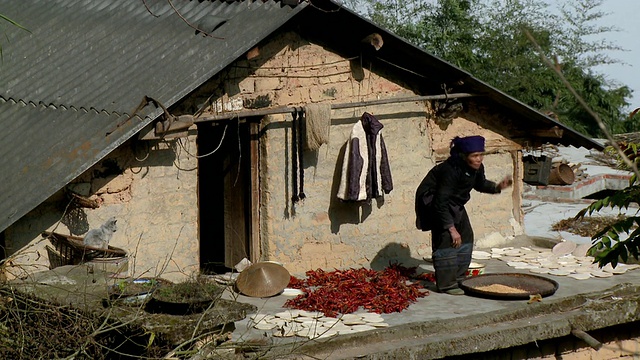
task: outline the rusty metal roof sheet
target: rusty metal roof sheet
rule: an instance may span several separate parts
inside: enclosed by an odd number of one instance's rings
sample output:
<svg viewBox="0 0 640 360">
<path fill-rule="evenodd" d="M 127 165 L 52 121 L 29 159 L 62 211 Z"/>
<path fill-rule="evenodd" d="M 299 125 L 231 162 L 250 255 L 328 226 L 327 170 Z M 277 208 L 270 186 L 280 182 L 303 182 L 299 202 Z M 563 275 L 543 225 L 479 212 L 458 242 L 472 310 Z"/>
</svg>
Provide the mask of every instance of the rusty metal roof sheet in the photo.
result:
<svg viewBox="0 0 640 360">
<path fill-rule="evenodd" d="M 252 1 L 230 2 L 221 1 L 155 0 L 136 1 L 124 0 L 24 0 L 18 1 L 0 0 L 2 14 L 22 25 L 26 31 L 5 22 L 2 27 L 2 58 L 0 62 L 0 216 L 0 231 L 2 231 L 138 132 L 161 112 L 149 106 L 139 113 L 143 118 L 126 119 L 146 95 L 168 106 L 173 105 L 284 24 L 306 5 L 288 6 L 278 1 Z M 198 27 L 212 35 L 205 37 Z"/>
</svg>

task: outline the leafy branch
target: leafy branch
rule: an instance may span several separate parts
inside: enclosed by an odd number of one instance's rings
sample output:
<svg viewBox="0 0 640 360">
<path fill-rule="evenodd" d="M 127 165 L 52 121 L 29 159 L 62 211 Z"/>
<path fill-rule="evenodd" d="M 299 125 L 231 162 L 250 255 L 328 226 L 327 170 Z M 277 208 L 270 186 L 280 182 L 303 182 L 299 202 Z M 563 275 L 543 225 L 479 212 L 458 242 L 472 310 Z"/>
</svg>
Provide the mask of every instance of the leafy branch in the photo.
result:
<svg viewBox="0 0 640 360">
<path fill-rule="evenodd" d="M 601 267 L 607 264 L 610 264 L 615 267 L 620 261 L 627 262 L 631 256 L 637 260 L 639 259 L 640 239 L 640 216 L 632 216 L 617 221 L 592 236 L 593 245 L 589 250 L 588 254 L 594 256 L 595 260 Z M 638 181 L 638 177 L 634 174 L 630 180 L 629 186 L 624 189 L 617 191 L 612 195 L 599 200 L 595 201 L 586 208 L 580 211 L 574 218 L 579 219 L 599 211 L 604 208 L 619 209 L 628 209 L 630 205 L 637 204 L 640 199 L 640 181 Z M 625 239 L 621 240 L 621 234 L 629 234 Z M 627 155 L 623 154 L 620 156 L 628 160 Z M 637 157 L 634 162 L 634 166 L 637 161 Z"/>
<path fill-rule="evenodd" d="M 600 211 L 604 207 L 627 209 L 631 203 L 637 203 L 640 198 L 640 173 L 637 166 L 638 158 L 631 160 L 625 150 L 638 148 L 634 145 L 626 147 L 624 151 L 610 133 L 604 123 L 596 112 L 592 110 L 564 76 L 559 67 L 552 63 L 543 53 L 541 48 L 531 33 L 527 29 L 523 29 L 524 33 L 534 46 L 545 64 L 555 72 L 565 86 L 589 115 L 596 121 L 601 130 L 617 153 L 624 164 L 633 171 L 633 175 L 627 188 L 617 191 L 614 195 L 595 201 L 576 215 L 575 219 L 581 219 L 587 214 Z M 594 256 L 595 261 L 602 267 L 609 263 L 615 267 L 619 261 L 626 262 L 630 253 L 637 261 L 640 247 L 640 230 L 638 229 L 639 217 L 629 217 L 615 222 L 592 236 L 592 245 L 587 254 Z M 620 234 L 628 234 L 635 226 L 635 230 L 625 240 L 621 240 Z"/>
</svg>

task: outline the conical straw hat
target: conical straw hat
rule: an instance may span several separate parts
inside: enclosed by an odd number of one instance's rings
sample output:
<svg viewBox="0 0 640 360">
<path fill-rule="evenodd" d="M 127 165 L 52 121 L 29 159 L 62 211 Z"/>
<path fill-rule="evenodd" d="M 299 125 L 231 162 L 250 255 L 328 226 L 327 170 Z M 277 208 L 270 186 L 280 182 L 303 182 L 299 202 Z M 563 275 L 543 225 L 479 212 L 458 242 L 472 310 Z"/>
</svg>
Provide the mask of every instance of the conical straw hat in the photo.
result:
<svg viewBox="0 0 640 360">
<path fill-rule="evenodd" d="M 268 297 L 273 296 L 282 292 L 290 282 L 290 273 L 281 265 L 271 262 L 259 262 L 248 267 L 239 274 L 236 283 L 237 290 L 246 296 L 255 297 Z"/>
</svg>

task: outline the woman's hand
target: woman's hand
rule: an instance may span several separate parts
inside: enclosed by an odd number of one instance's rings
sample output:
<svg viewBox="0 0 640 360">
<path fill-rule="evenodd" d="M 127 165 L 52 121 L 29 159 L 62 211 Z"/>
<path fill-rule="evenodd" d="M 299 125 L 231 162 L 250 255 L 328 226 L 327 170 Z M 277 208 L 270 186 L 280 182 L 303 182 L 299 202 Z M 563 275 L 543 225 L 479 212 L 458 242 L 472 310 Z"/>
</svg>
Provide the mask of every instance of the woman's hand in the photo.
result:
<svg viewBox="0 0 640 360">
<path fill-rule="evenodd" d="M 513 184 L 513 179 L 511 175 L 507 175 L 498 183 L 497 187 L 499 190 L 503 190 L 509 187 Z"/>
<path fill-rule="evenodd" d="M 451 236 L 452 240 L 452 247 L 455 248 L 459 248 L 461 245 L 462 241 L 461 236 L 455 227 L 456 226 L 451 226 L 453 227 L 449 228 L 449 232 Z"/>
</svg>

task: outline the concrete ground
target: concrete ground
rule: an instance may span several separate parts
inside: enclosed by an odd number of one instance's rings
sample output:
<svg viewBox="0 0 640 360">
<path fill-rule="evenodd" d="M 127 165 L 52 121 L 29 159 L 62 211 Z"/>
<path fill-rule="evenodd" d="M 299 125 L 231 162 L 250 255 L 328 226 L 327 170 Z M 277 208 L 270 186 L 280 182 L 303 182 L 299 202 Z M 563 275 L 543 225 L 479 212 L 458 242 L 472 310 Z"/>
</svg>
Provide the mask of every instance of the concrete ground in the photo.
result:
<svg viewBox="0 0 640 360">
<path fill-rule="evenodd" d="M 530 303 L 526 300 L 495 300 L 470 296 L 454 296 L 435 292 L 431 283 L 426 283 L 431 293 L 400 313 L 381 314 L 390 327 L 359 333 L 337 336 L 327 339 L 310 340 L 298 337 L 274 338 L 269 331 L 253 329 L 249 317 L 237 323 L 231 339 L 235 342 L 254 342 L 267 343 L 261 356 L 283 359 L 432 359 L 481 353 L 501 349 L 511 348 L 547 339 L 554 339 L 571 335 L 573 330 L 590 331 L 640 321 L 640 269 L 607 278 L 594 278 L 579 280 L 564 276 L 542 275 L 559 283 L 559 288 L 553 295 L 543 298 L 541 302 Z M 585 181 L 566 186 L 530 187 L 526 189 L 523 210 L 525 214 L 525 235 L 514 240 L 513 246 L 541 245 L 541 241 L 552 247 L 554 243 L 563 239 L 581 243 L 590 243 L 590 239 L 565 232 L 551 231 L 551 225 L 560 220 L 572 217 L 589 204 L 583 197 L 605 189 L 615 190 L 628 185 L 628 176 L 612 169 L 588 162 L 585 149 L 565 148 L 563 155 L 573 163 L 582 162 L 590 175 Z M 283 305 L 290 297 L 280 295 L 266 299 L 252 298 L 229 292 L 231 298 L 255 305 L 260 313 L 274 314 L 285 310 Z M 530 273 L 526 270 L 517 270 L 497 259 L 479 261 L 486 265 L 485 273 Z M 400 263 L 429 269 L 430 264 L 420 259 L 400 259 Z M 599 215 L 614 215 L 621 211 L 604 209 Z M 636 207 L 621 212 L 628 214 L 638 212 Z"/>
<path fill-rule="evenodd" d="M 381 314 L 390 327 L 355 334 L 341 335 L 328 339 L 312 340 L 298 337 L 286 338 L 274 338 L 269 331 L 252 329 L 249 317 L 236 323 L 236 329 L 232 335 L 233 342 L 258 342 L 268 338 L 269 347 L 276 358 L 292 353 L 326 359 L 411 359 L 432 359 L 509 348 L 541 340 L 570 335 L 573 329 L 587 331 L 640 320 L 640 270 L 635 270 L 607 278 L 593 278 L 586 280 L 577 280 L 564 276 L 542 275 L 558 282 L 560 287 L 553 295 L 545 297 L 542 301 L 529 304 L 527 300 L 494 300 L 471 296 L 455 296 L 438 293 L 434 290 L 400 313 Z M 260 313 L 274 314 L 286 310 L 283 306 L 288 297 L 283 295 L 263 299 L 234 294 L 226 294 L 235 297 L 239 301 L 255 305 Z M 516 270 L 499 259 L 483 260 L 486 265 L 486 273 L 529 273 L 525 270 Z"/>
</svg>

